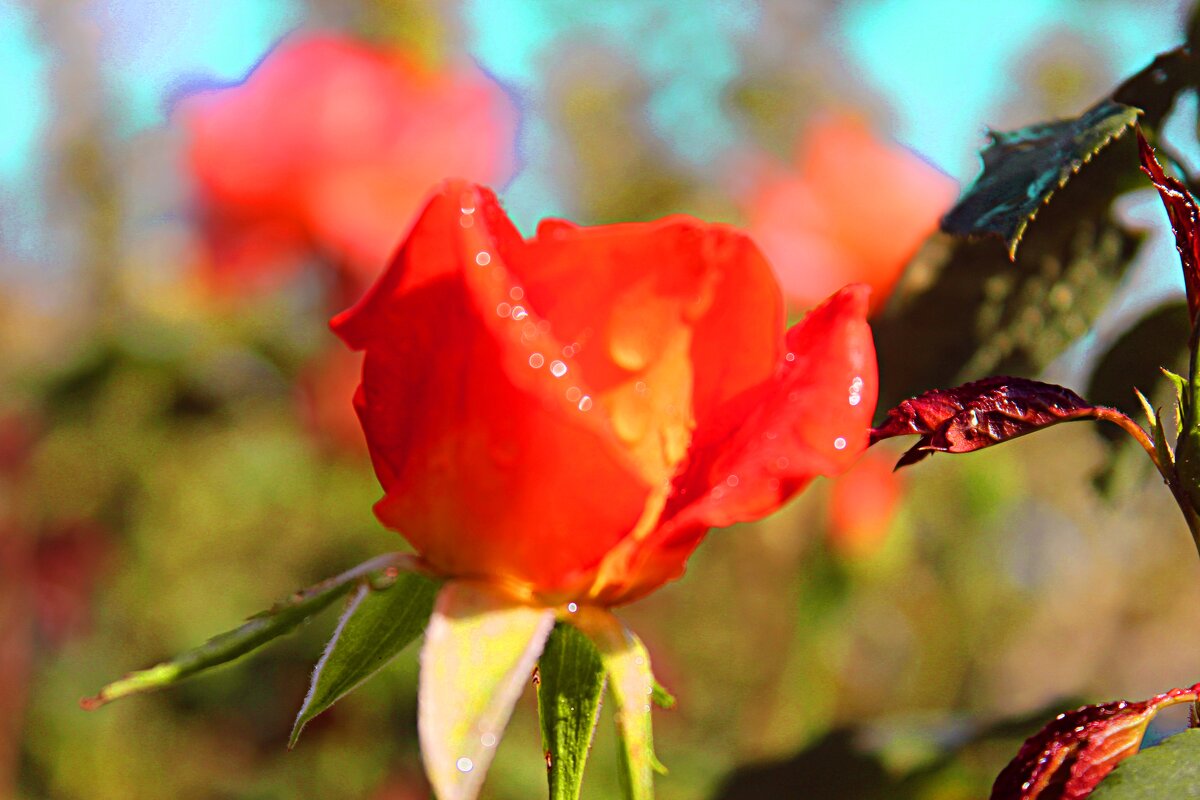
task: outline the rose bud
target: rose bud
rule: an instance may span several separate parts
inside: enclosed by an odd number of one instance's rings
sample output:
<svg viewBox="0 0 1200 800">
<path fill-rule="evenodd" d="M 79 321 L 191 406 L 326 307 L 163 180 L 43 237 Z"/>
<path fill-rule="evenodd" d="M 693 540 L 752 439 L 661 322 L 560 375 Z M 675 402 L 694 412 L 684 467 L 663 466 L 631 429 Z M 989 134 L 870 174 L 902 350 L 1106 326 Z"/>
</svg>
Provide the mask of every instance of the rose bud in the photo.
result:
<svg viewBox="0 0 1200 800">
<path fill-rule="evenodd" d="M 523 240 L 488 189 L 451 181 L 432 198 L 381 278 L 357 304 L 332 320 L 335 332 L 366 357 L 355 404 L 384 494 L 374 510 L 384 525 L 400 531 L 435 572 L 505 584 L 517 594 L 549 605 L 574 600 L 602 605 L 628 602 L 681 575 L 687 558 L 709 529 L 764 517 L 818 476 L 841 473 L 864 451 L 877 394 L 877 368 L 867 314 L 869 290 L 860 284 L 843 288 L 786 331 L 783 301 L 771 268 L 749 238 L 733 229 L 678 215 L 653 222 L 581 227 L 558 220 L 544 221 L 533 238 Z"/>
</svg>

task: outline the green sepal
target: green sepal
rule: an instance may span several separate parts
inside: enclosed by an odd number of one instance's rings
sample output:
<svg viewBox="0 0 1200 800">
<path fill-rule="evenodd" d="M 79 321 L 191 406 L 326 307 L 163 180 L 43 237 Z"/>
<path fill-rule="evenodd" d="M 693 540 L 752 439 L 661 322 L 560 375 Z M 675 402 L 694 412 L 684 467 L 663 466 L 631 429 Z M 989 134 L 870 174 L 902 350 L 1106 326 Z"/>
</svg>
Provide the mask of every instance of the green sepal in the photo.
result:
<svg viewBox="0 0 1200 800">
<path fill-rule="evenodd" d="M 661 709 L 668 710 L 674 708 L 677 702 L 675 697 L 654 678 L 652 688 L 652 693 L 651 697 L 653 704 Z"/>
<path fill-rule="evenodd" d="M 653 800 L 653 776 L 655 772 L 665 773 L 666 769 L 654 754 L 651 713 L 654 682 L 648 653 L 638 637 L 630 631 L 608 610 L 583 606 L 572 618 L 572 622 L 584 632 L 597 648 L 608 677 L 608 684 L 615 707 L 614 717 L 620 741 L 619 754 L 621 784 L 625 800 Z"/>
<path fill-rule="evenodd" d="M 605 683 L 605 671 L 600 654 L 590 639 L 572 625 L 560 621 L 552 631 L 539 662 L 538 704 L 551 800 L 577 800 L 580 794 L 584 770 L 598 719 L 601 698 Z"/>
<path fill-rule="evenodd" d="M 335 631 L 313 673 L 310 689 L 295 722 L 289 741 L 289 749 L 295 746 L 304 727 L 309 721 L 371 677 L 422 633 L 432 613 L 438 586 L 436 581 L 418 573 L 406 572 L 398 575 L 387 585 L 360 584 L 342 615 Z"/>
<path fill-rule="evenodd" d="M 441 800 L 473 800 L 477 797 L 517 699 L 529 683 L 555 621 L 552 609 L 529 605 L 495 585 L 467 580 L 449 580 L 439 591 L 422 646 L 418 692 L 418 729 L 423 762 L 435 796 Z"/>
<path fill-rule="evenodd" d="M 300 591 L 268 610 L 255 615 L 237 628 L 214 637 L 202 645 L 184 652 L 170 660 L 128 675 L 103 687 L 97 695 L 81 700 L 81 706 L 89 711 L 119 698 L 166 687 L 199 673 L 234 660 L 291 631 L 308 619 L 324 610 L 364 580 L 378 579 L 388 571 L 408 563 L 412 557 L 394 553 L 374 558 L 343 573 Z"/>
<path fill-rule="evenodd" d="M 1184 422 L 1188 417 L 1189 413 L 1187 382 L 1183 377 L 1166 368 L 1160 368 L 1163 375 L 1168 378 L 1175 387 L 1177 404 L 1176 411 L 1177 430 L 1176 435 L 1182 434 Z"/>
</svg>

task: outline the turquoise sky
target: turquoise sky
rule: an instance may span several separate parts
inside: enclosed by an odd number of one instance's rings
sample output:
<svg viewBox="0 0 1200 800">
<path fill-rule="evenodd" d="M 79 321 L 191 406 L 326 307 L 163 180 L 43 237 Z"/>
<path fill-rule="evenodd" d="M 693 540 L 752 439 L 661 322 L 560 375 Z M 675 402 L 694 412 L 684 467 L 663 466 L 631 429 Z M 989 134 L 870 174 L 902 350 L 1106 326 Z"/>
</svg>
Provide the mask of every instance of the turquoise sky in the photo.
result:
<svg viewBox="0 0 1200 800">
<path fill-rule="evenodd" d="M 556 47 L 582 39 L 619 55 L 652 87 L 645 110 L 647 127 L 666 144 L 680 164 L 703 175 L 746 135 L 726 111 L 724 100 L 765 17 L 757 0 L 604 0 L 462 0 L 462 47 L 511 91 L 524 112 L 520 144 L 523 168 L 505 190 L 506 204 L 526 231 L 542 216 L 564 213 L 571 189 L 559 183 L 544 155 L 557 145 L 545 107 Z M 984 126 L 995 121 L 996 109 L 1020 104 L 1010 85 L 1014 62 L 1051 31 L 1069 32 L 1110 56 L 1112 75 L 1128 74 L 1177 41 L 1182 0 L 1007 0 L 1003 5 L 952 0 L 852 0 L 837 12 L 829 40 L 855 75 L 892 107 L 897 137 L 959 180 L 972 178 Z M 82 5 L 100 34 L 101 71 L 119 137 L 162 125 L 171 98 L 189 85 L 239 81 L 282 35 L 306 21 L 305 0 L 93 0 Z M 0 0 L 0 117 L 7 127 L 0 141 L 0 209 L 10 221 L 0 225 L 0 247 L 36 250 L 40 151 L 52 124 L 54 108 L 50 91 L 53 61 L 29 11 L 17 0 Z"/>
</svg>

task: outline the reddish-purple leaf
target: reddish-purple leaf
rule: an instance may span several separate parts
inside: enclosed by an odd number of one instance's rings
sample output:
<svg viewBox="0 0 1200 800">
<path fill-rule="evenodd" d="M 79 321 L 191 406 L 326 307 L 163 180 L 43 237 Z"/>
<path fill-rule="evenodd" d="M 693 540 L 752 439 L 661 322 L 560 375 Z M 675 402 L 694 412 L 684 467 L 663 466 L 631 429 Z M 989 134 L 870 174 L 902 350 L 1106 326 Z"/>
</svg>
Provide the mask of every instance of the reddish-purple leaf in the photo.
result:
<svg viewBox="0 0 1200 800">
<path fill-rule="evenodd" d="M 1194 329 L 1200 316 L 1200 216 L 1195 199 L 1181 181 L 1165 174 L 1155 155 L 1154 151 L 1142 134 L 1140 128 L 1137 132 L 1142 168 L 1157 188 L 1172 225 L 1184 274 L 1186 293 L 1192 324 Z"/>
<path fill-rule="evenodd" d="M 1096 417 L 1109 410 L 1093 406 L 1072 391 L 1060 386 L 1014 377 L 995 376 L 949 389 L 936 389 L 902 402 L 890 411 L 882 425 L 871 431 L 871 444 L 894 436 L 919 435 L 921 439 L 896 463 L 898 468 L 914 463 L 935 452 L 964 453 L 984 448 L 1062 422 Z"/>
<path fill-rule="evenodd" d="M 1062 714 L 1023 744 L 1016 757 L 999 775 L 993 786 L 990 800 L 1076 800 L 1087 797 L 1120 761 L 1137 752 L 1148 724 L 1161 708 L 1197 699 L 1200 688 L 1198 684 L 1186 689 L 1175 689 L 1142 702 L 1121 701 L 1084 707 Z"/>
</svg>

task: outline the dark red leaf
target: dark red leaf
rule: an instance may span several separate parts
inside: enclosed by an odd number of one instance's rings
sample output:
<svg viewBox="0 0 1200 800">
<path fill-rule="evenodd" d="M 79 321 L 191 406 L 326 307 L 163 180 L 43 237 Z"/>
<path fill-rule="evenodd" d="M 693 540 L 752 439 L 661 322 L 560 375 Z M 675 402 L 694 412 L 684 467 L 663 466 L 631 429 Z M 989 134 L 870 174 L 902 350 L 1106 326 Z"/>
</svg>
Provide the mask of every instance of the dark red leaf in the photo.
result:
<svg viewBox="0 0 1200 800">
<path fill-rule="evenodd" d="M 1200 315 L 1200 215 L 1194 198 L 1182 182 L 1165 174 L 1155 155 L 1154 151 L 1142 134 L 1140 128 L 1137 132 L 1142 168 L 1157 188 L 1173 228 L 1184 274 L 1187 299 L 1193 329 Z"/>
<path fill-rule="evenodd" d="M 896 463 L 898 468 L 914 463 L 935 452 L 964 453 L 984 448 L 1062 422 L 1096 417 L 1102 411 L 1070 390 L 1060 386 L 1015 377 L 995 376 L 949 389 L 935 389 L 905 401 L 889 411 L 882 425 L 871 430 L 871 444 L 894 436 L 919 435 L 921 439 Z"/>
<path fill-rule="evenodd" d="M 1084 707 L 1062 714 L 1023 744 L 1016 757 L 999 775 L 993 786 L 991 800 L 1077 800 L 1088 796 L 1120 761 L 1137 752 L 1148 724 L 1161 708 L 1197 699 L 1198 684 L 1186 689 L 1175 689 L 1142 702 L 1121 701 Z"/>
</svg>

